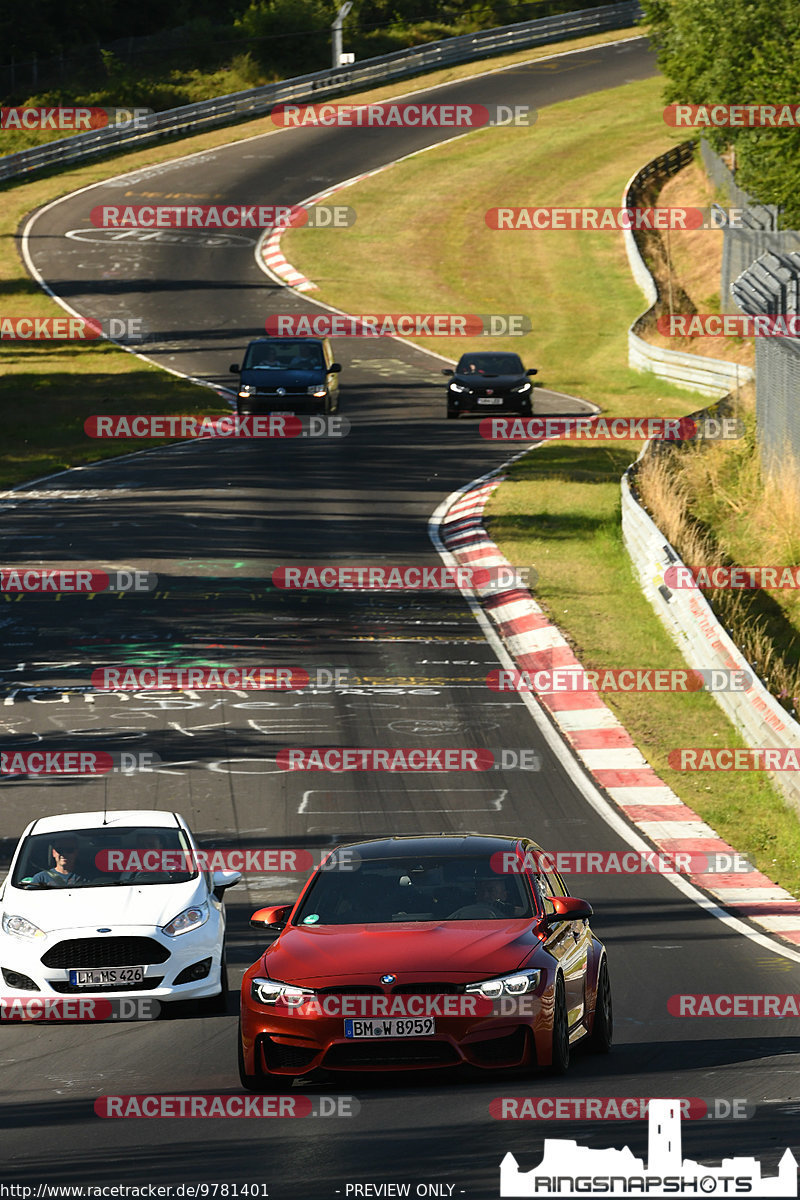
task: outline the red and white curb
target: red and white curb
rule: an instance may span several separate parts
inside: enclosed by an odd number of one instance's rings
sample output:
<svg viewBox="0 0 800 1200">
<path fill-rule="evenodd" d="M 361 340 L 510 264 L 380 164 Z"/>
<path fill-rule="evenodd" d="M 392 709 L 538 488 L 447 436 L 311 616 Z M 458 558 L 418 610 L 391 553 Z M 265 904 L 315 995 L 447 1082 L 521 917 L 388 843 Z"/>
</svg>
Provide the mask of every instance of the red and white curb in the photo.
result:
<svg viewBox="0 0 800 1200">
<path fill-rule="evenodd" d="M 306 292 L 317 289 L 317 285 L 290 264 L 281 251 L 280 244 L 283 234 L 287 232 L 287 227 L 278 227 L 271 230 L 258 247 L 257 253 L 263 266 L 280 281 L 300 292 Z M 386 167 L 383 167 L 357 175 L 303 201 L 303 207 L 319 202 L 358 182 L 382 171 Z"/>
<path fill-rule="evenodd" d="M 621 723 L 596 692 L 582 691 L 535 695 L 545 709 L 592 778 L 645 837 L 666 853 L 733 855 L 738 854 L 664 783 L 642 755 Z M 516 588 L 500 595 L 489 590 L 477 594 L 484 613 L 491 620 L 519 670 L 529 672 L 581 665 L 559 629 L 550 622 L 525 588 Z M 746 874 L 693 874 L 688 877 L 737 917 L 747 918 L 767 932 L 793 944 L 800 945 L 800 901 L 760 872 L 754 871 Z M 462 492 L 440 520 L 439 535 L 446 549 L 462 564 L 473 566 L 511 566 L 488 536 L 482 524 L 482 514 L 489 497 L 503 480 L 495 475 Z"/>
</svg>

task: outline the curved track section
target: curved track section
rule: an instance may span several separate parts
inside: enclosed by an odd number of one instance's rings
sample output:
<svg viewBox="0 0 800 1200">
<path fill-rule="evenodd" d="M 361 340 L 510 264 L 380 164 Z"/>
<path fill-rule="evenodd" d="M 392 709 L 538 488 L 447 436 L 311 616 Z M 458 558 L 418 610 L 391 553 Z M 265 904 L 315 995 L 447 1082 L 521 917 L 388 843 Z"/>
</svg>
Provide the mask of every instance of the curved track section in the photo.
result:
<svg viewBox="0 0 800 1200">
<path fill-rule="evenodd" d="M 154 773 L 82 783 L 3 782 L 0 827 L 8 848 L 33 814 L 103 807 L 176 807 L 208 845 L 319 847 L 353 835 L 479 829 L 530 835 L 552 849 L 621 849 L 625 842 L 585 801 L 563 749 L 533 723 L 523 698 L 489 692 L 484 677 L 500 662 L 462 597 L 289 593 L 269 587 L 273 567 L 294 562 L 438 562 L 425 530 L 430 513 L 454 490 L 498 465 L 508 450 L 478 442 L 472 423 L 442 421 L 442 382 L 434 359 L 399 342 L 375 348 L 343 344 L 349 438 L 321 442 L 180 444 L 43 480 L 2 500 L 4 561 L 135 567 L 158 573 L 155 595 L 22 601 L 2 607 L 4 744 L 150 750 L 162 759 Z M 666 1010 L 673 993 L 799 992 L 797 966 L 737 935 L 696 907 L 661 877 L 593 876 L 570 881 L 596 907 L 596 930 L 609 946 L 619 1042 L 608 1060 L 579 1055 L 565 1079 L 373 1077 L 321 1090 L 358 1096 L 358 1116 L 316 1120 L 100 1120 L 92 1105 L 101 1094 L 237 1093 L 235 1002 L 227 1016 L 123 1025 L 2 1028 L 4 1183 L 154 1184 L 260 1182 L 279 1200 L 393 1194 L 359 1185 L 440 1185 L 439 1196 L 497 1196 L 500 1160 L 511 1149 L 525 1170 L 538 1162 L 544 1134 L 574 1137 L 592 1147 L 623 1145 L 646 1156 L 647 1125 L 577 1121 L 550 1126 L 494 1121 L 489 1102 L 500 1095 L 745 1097 L 757 1107 L 751 1120 L 684 1123 L 684 1150 L 702 1162 L 733 1154 L 760 1156 L 769 1174 L 795 1135 L 794 1086 L 798 1064 L 797 1022 L 676 1020 Z M 270 135 L 123 176 L 47 207 L 28 230 L 31 261 L 49 287 L 75 309 L 96 315 L 139 315 L 164 338 L 149 354 L 161 365 L 225 385 L 227 364 L 288 297 L 257 270 L 251 244 L 220 247 L 148 237 L 91 240 L 66 234 L 89 230 L 88 211 L 97 203 L 195 200 L 287 203 L 422 146 L 433 133 L 301 132 Z M 350 685 L 331 694 L 124 696 L 88 692 L 91 668 L 107 663 L 171 661 L 349 667 Z M 535 747 L 543 769 L 440 776 L 303 775 L 278 771 L 275 755 L 287 745 Z M 653 60 L 641 39 L 573 54 L 438 89 L 435 98 L 544 104 L 654 73 Z M 229 895 L 229 964 L 232 986 L 258 954 L 259 938 L 247 925 L 253 907 L 293 896 L 297 877 L 251 876 Z"/>
</svg>

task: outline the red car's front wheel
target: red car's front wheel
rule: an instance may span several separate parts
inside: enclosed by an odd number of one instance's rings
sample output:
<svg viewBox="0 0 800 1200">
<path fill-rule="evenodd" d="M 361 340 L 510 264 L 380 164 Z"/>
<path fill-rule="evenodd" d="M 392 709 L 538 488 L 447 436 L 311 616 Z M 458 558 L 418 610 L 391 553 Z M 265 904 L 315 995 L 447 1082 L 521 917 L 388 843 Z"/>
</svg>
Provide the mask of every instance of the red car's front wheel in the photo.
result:
<svg viewBox="0 0 800 1200">
<path fill-rule="evenodd" d="M 552 1038 L 552 1053 L 551 1062 L 548 1068 L 548 1074 L 563 1075 L 568 1070 L 570 1058 L 569 1025 L 566 1001 L 566 994 L 563 976 L 559 974 L 556 982 L 554 1004 Z"/>
<path fill-rule="evenodd" d="M 589 1043 L 593 1051 L 601 1053 L 608 1053 L 611 1049 L 613 1034 L 613 1013 L 610 984 L 606 958 L 604 957 L 599 970 L 594 1018 Z"/>
</svg>

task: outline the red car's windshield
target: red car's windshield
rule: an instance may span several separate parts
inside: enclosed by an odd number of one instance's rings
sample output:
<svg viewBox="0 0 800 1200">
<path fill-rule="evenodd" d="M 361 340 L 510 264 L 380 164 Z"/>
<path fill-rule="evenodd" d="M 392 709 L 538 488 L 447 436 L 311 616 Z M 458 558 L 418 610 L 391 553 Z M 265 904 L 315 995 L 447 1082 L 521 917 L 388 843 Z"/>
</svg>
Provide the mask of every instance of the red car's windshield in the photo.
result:
<svg viewBox="0 0 800 1200">
<path fill-rule="evenodd" d="M 292 925 L 334 924 L 338 925 L 395 922 L 419 922 L 445 920 L 503 920 L 534 917 L 532 902 L 522 876 L 497 874 L 487 857 L 443 857 L 363 859 L 355 870 L 322 870 L 318 873 L 293 920 Z"/>
</svg>

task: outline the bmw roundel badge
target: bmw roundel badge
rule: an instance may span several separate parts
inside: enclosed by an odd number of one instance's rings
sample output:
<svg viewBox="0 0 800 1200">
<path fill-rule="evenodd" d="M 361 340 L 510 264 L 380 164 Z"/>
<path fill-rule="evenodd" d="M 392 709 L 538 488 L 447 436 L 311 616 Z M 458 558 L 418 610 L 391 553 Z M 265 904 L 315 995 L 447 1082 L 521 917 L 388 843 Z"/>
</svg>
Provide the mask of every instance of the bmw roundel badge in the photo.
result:
<svg viewBox="0 0 800 1200">
<path fill-rule="evenodd" d="M 396 980 L 396 976 L 392 974 L 384 974 L 380 979 L 380 983 L 384 985 L 388 985 L 394 983 Z"/>
</svg>

